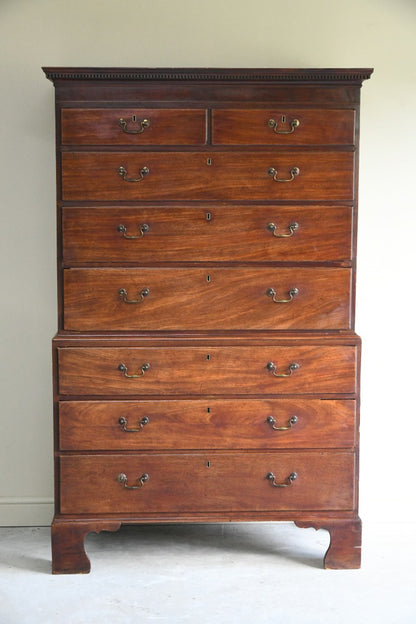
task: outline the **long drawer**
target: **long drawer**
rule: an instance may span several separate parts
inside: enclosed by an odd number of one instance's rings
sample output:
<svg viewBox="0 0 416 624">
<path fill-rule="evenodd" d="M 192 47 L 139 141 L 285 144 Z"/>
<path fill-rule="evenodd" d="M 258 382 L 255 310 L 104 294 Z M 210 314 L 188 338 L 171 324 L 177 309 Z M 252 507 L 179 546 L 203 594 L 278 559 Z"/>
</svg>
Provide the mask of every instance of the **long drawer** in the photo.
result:
<svg viewBox="0 0 416 624">
<path fill-rule="evenodd" d="M 235 395 L 294 394 L 337 394 L 352 393 L 356 392 L 357 350 L 356 346 L 306 346 L 296 343 L 291 346 L 225 347 L 214 346 L 190 347 L 59 347 L 58 352 L 59 374 L 59 392 L 63 395 L 122 395 Z"/>
<path fill-rule="evenodd" d="M 68 269 L 64 271 L 64 329 L 81 331 L 98 330 L 258 329 L 348 329 L 351 324 L 350 305 L 351 271 L 346 268 L 265 268 L 251 269 L 245 268 L 121 269 Z"/>
<path fill-rule="evenodd" d="M 133 146 L 148 145 L 194 145 L 206 143 L 207 132 L 206 109 L 145 109 L 141 108 L 125 109 L 65 109 L 61 110 L 61 136 L 63 145 L 129 145 Z"/>
<path fill-rule="evenodd" d="M 186 206 L 122 207 L 94 208 L 66 207 L 62 209 L 63 257 L 65 263 L 107 263 L 112 262 L 145 263 L 172 262 L 269 262 L 273 261 L 296 262 L 342 262 L 349 261 L 352 255 L 351 207 L 343 206 L 231 206 L 205 204 L 199 207 Z"/>
<path fill-rule="evenodd" d="M 336 200 L 351 201 L 353 197 L 353 173 L 354 153 L 330 151 L 302 152 L 164 152 L 62 152 L 62 199 L 66 201 L 169 200 L 273 200 Z"/>
<path fill-rule="evenodd" d="M 65 514 L 82 513 L 107 513 L 172 512 L 222 511 L 323 510 L 328 511 L 353 509 L 355 458 L 354 453 L 342 452 L 269 452 L 221 453 L 210 451 L 204 453 L 166 454 L 64 456 L 60 458 L 60 511 Z"/>
<path fill-rule="evenodd" d="M 59 449 L 64 450 L 102 450 L 121 451 L 188 449 L 233 449 L 338 448 L 354 448 L 355 438 L 356 400 L 289 399 L 247 399 L 243 400 L 204 398 L 206 399 L 137 401 L 61 401 L 59 405 Z"/>
<path fill-rule="evenodd" d="M 353 144 L 355 140 L 355 111 L 348 109 L 248 109 L 218 109 L 212 111 L 213 143 L 215 144 L 302 145 L 322 145 Z"/>
</svg>

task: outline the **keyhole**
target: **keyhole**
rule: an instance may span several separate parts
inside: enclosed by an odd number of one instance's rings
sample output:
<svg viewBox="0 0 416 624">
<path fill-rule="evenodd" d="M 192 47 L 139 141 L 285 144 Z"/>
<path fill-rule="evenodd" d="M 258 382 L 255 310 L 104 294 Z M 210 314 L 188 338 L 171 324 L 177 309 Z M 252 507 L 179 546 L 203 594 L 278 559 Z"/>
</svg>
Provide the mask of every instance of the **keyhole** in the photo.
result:
<svg viewBox="0 0 416 624">
<path fill-rule="evenodd" d="M 211 465 L 209 459 L 206 463 L 207 468 L 210 468 Z"/>
<path fill-rule="evenodd" d="M 211 411 L 210 407 L 207 407 L 207 413 L 210 413 Z"/>
<path fill-rule="evenodd" d="M 210 212 L 207 212 L 206 215 L 206 220 L 209 221 L 211 220 L 212 216 Z"/>
<path fill-rule="evenodd" d="M 210 354 L 207 354 L 206 356 L 206 360 L 209 361 L 210 361 L 211 357 Z M 209 410 L 211 408 L 208 408 L 208 412 Z"/>
<path fill-rule="evenodd" d="M 282 115 L 281 120 L 283 124 L 286 122 L 286 116 L 284 115 Z"/>
<path fill-rule="evenodd" d="M 209 273 L 206 277 L 206 281 L 209 282 L 211 281 L 211 277 Z"/>
<path fill-rule="evenodd" d="M 208 166 L 211 166 L 212 164 L 212 160 L 210 157 L 206 159 L 208 160 L 206 161 Z"/>
<path fill-rule="evenodd" d="M 135 122 L 136 122 L 136 116 L 134 113 L 132 116 L 132 121 Z"/>
</svg>

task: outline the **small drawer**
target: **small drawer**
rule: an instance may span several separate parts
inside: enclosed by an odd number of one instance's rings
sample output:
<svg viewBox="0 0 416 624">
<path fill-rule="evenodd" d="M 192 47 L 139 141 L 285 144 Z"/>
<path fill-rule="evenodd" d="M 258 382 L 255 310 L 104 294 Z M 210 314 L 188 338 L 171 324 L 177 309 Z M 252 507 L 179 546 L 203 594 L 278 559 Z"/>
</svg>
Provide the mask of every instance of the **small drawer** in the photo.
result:
<svg viewBox="0 0 416 624">
<path fill-rule="evenodd" d="M 206 143 L 207 129 L 207 115 L 205 109 L 68 109 L 64 108 L 61 112 L 61 136 L 63 145 L 131 145 L 135 146 L 146 145 L 201 145 Z"/>
<path fill-rule="evenodd" d="M 218 109 L 212 111 L 213 123 L 213 144 L 237 144 L 279 145 L 351 145 L 355 143 L 355 111 L 351 109 L 340 109 L 336 110 L 326 109 Z"/>
<path fill-rule="evenodd" d="M 343 206 L 206 206 L 199 207 L 184 206 L 176 207 L 108 207 L 88 208 L 66 207 L 62 209 L 63 253 L 64 262 L 68 265 L 72 263 L 148 263 L 150 257 L 153 263 L 164 262 L 279 262 L 349 262 L 352 255 L 351 207 Z"/>
<path fill-rule="evenodd" d="M 351 270 L 347 268 L 211 268 L 203 268 L 83 269 L 65 269 L 64 274 L 64 329 L 79 331 L 104 330 L 192 330 L 295 329 L 347 329 L 351 327 Z"/>
<path fill-rule="evenodd" d="M 353 448 L 355 443 L 356 400 L 288 399 L 245 399 L 241 400 L 206 398 L 206 399 L 137 401 L 61 401 L 59 405 L 59 449 L 69 451 L 93 451 L 100 450 L 123 451 L 187 449 L 237 449 L 340 448 Z"/>
<path fill-rule="evenodd" d="M 62 200 L 67 201 L 83 201 L 200 200 L 268 200 L 307 200 L 312 201 L 327 200 L 352 201 L 354 192 L 353 179 L 354 153 L 345 151 L 285 152 L 140 152 L 62 152 Z"/>
<path fill-rule="evenodd" d="M 301 338 L 291 346 L 222 346 L 174 347 L 167 346 L 157 347 L 62 347 L 58 348 L 59 372 L 59 392 L 63 395 L 101 396 L 110 395 L 122 396 L 169 395 L 239 395 L 320 394 L 337 394 L 352 393 L 356 392 L 357 350 L 356 346 L 303 346 Z"/>
<path fill-rule="evenodd" d="M 355 455 L 348 452 L 299 452 L 223 453 L 206 451 L 202 453 L 162 454 L 64 456 L 60 458 L 60 512 L 65 514 L 84 513 L 125 513 L 168 512 L 178 514 L 182 512 L 309 510 L 341 511 L 353 509 L 354 499 Z"/>
</svg>

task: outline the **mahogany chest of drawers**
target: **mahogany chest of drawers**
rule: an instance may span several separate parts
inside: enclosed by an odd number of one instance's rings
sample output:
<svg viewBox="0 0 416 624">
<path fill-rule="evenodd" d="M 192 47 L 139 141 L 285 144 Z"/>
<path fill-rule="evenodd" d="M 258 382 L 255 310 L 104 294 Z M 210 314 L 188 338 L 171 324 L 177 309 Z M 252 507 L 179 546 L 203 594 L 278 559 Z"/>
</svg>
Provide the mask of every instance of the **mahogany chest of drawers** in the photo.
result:
<svg viewBox="0 0 416 624">
<path fill-rule="evenodd" d="M 332 568 L 352 568 L 360 566 L 361 523 L 358 514 L 358 439 L 360 340 L 354 329 L 360 86 L 373 70 L 80 69 L 44 68 L 56 91 L 58 266 L 58 332 L 53 342 L 56 506 L 52 529 L 52 556 L 54 573 L 87 572 L 91 568 L 83 546 L 87 532 L 118 529 L 121 524 L 293 520 L 298 526 L 328 529 L 331 539 L 324 566 Z"/>
</svg>

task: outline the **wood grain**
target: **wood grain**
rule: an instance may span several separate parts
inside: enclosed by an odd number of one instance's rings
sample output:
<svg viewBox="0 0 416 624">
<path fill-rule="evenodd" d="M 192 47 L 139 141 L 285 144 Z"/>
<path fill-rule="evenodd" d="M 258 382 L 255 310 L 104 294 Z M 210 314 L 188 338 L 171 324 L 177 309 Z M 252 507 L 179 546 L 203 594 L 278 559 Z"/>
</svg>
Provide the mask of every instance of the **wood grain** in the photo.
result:
<svg viewBox="0 0 416 624">
<path fill-rule="evenodd" d="M 335 200 L 348 201 L 353 199 L 353 173 L 354 153 L 333 151 L 311 152 L 175 152 L 163 153 L 147 152 L 63 152 L 62 157 L 62 199 L 67 201 L 168 200 L 289 200 Z M 140 182 L 125 182 L 117 172 L 121 165 L 127 170 L 127 178 L 136 179 L 143 167 L 149 167 L 150 173 Z M 273 180 L 268 173 L 270 167 L 277 169 L 280 179 L 290 179 L 292 168 L 299 167 L 300 173 L 292 182 L 280 183 Z M 211 165 L 206 164 L 210 157 Z"/>
<path fill-rule="evenodd" d="M 239 449 L 340 448 L 353 448 L 355 444 L 356 400 L 330 400 L 294 398 L 288 399 L 249 399 L 241 400 L 207 397 L 203 399 L 172 400 L 110 401 L 61 401 L 59 405 L 59 445 L 61 450 L 145 450 L 200 449 L 202 439 L 205 449 Z M 297 419 L 296 424 L 285 431 L 275 431 L 267 421 L 268 416 L 274 417 L 276 427 L 289 427 L 289 421 L 294 415 Z M 139 429 L 135 432 L 126 432 L 120 424 L 120 418 L 127 419 L 126 429 Z M 140 422 L 146 417 L 149 422 L 140 429 Z"/>
<path fill-rule="evenodd" d="M 213 111 L 213 144 L 237 144 L 290 146 L 291 145 L 332 145 L 353 144 L 355 139 L 355 111 L 351 109 L 344 109 L 334 110 L 291 108 L 282 107 L 265 109 L 218 109 Z M 270 119 L 276 121 L 278 131 L 291 131 L 291 120 L 298 120 L 299 124 L 291 134 L 278 134 L 268 123 Z"/>
<path fill-rule="evenodd" d="M 292 346 L 246 347 L 124 347 L 71 347 L 59 349 L 59 392 L 64 395 L 181 395 L 223 395 L 232 394 L 255 395 L 270 394 L 275 395 L 295 393 L 301 394 L 352 393 L 356 391 L 357 354 L 356 347 L 304 346 L 299 343 Z M 274 362 L 278 373 L 287 373 L 291 362 L 299 363 L 299 369 L 289 377 L 276 378 L 267 368 L 267 362 Z M 121 362 L 128 367 L 128 374 L 136 374 L 146 362 L 152 366 L 144 375 L 133 379 L 127 378 L 117 369 Z"/>
<path fill-rule="evenodd" d="M 207 131 L 207 113 L 205 109 L 169 109 L 139 108 L 130 108 L 102 109 L 86 109 L 62 108 L 61 113 L 61 133 L 63 145 L 127 145 L 131 146 L 150 145 L 196 145 L 206 143 Z M 119 119 L 124 119 L 127 123 L 126 129 L 136 131 L 141 128 L 140 121 L 146 119 L 151 123 L 141 134 L 132 134 L 124 132 L 119 124 Z M 136 122 L 131 121 L 134 114 L 137 118 Z"/>
<path fill-rule="evenodd" d="M 211 205 L 207 203 L 199 206 L 182 206 L 124 207 L 116 206 L 89 208 L 63 207 L 62 214 L 63 257 L 66 265 L 76 263 L 121 263 L 152 264 L 174 262 L 335 262 L 350 264 L 352 253 L 351 208 L 346 206 L 253 206 Z M 277 238 L 268 227 L 270 223 L 275 223 L 277 236 L 290 234 L 289 226 L 295 223 L 299 226 L 290 238 Z M 127 236 L 140 236 L 138 239 L 127 239 L 117 230 L 120 224 L 125 226 Z M 149 229 L 141 236 L 141 227 L 145 223 Z"/>
<path fill-rule="evenodd" d="M 346 452 L 283 452 L 222 453 L 205 451 L 205 452 L 177 454 L 99 455 L 65 456 L 60 457 L 61 490 L 60 511 L 65 514 L 94 513 L 111 513 L 115 508 L 120 513 L 133 513 L 154 511 L 162 512 L 174 509 L 179 513 L 188 511 L 289 510 L 350 510 L 353 504 L 354 454 Z M 149 479 L 140 489 L 128 490 L 118 480 L 118 474 L 125 474 L 128 479 L 127 484 L 132 485 L 144 474 L 149 474 Z M 269 472 L 274 474 L 278 483 L 285 483 L 292 472 L 296 472 L 298 476 L 291 487 L 275 488 L 266 477 Z"/>
<path fill-rule="evenodd" d="M 264 329 L 347 329 L 351 327 L 351 271 L 345 268 L 276 268 L 226 268 L 158 269 L 145 268 L 141 269 L 69 269 L 64 271 L 64 328 L 70 330 L 167 330 Z M 121 288 L 127 292 L 127 299 L 141 303 L 127 303 L 118 295 Z M 267 293 L 269 287 L 275 289 L 275 299 L 288 303 L 275 303 Z M 299 292 L 291 299 L 290 290 L 296 287 Z M 140 292 L 148 288 L 149 294 L 142 299 Z"/>
</svg>

